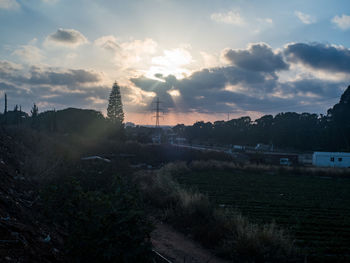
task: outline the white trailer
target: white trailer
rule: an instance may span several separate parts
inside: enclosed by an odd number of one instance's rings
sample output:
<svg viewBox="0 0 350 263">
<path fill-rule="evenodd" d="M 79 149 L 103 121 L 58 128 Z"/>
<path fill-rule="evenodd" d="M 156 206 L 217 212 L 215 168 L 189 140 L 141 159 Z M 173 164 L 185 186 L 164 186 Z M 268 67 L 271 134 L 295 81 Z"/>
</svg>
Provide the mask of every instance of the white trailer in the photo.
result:
<svg viewBox="0 0 350 263">
<path fill-rule="evenodd" d="M 333 167 L 339 167 L 350 168 L 350 153 L 340 152 L 314 152 L 313 157 L 312 163 L 314 166 Z"/>
</svg>

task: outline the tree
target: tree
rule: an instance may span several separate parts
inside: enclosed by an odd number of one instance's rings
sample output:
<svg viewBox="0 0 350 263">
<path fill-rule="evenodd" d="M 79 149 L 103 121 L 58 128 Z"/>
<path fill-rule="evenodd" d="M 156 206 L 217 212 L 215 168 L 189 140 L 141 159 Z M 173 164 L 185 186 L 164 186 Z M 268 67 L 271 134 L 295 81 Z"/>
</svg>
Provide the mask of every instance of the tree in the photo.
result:
<svg viewBox="0 0 350 263">
<path fill-rule="evenodd" d="M 32 118 L 36 118 L 38 115 L 38 108 L 36 104 L 34 102 L 34 104 L 31 110 L 31 116 Z"/>
<path fill-rule="evenodd" d="M 31 124 L 33 128 L 37 128 L 38 126 L 38 111 L 39 111 L 37 106 L 34 102 L 34 104 L 31 110 L 32 123 Z"/>
<path fill-rule="evenodd" d="M 331 122 L 331 128 L 333 136 L 332 139 L 334 140 L 333 143 L 338 149 L 343 150 L 350 150 L 350 143 L 349 139 L 350 131 L 350 118 L 349 120 L 350 112 L 350 86 L 349 86 L 344 92 L 341 97 L 339 103 L 335 104 L 332 108 L 328 110 L 327 114 Z"/>
<path fill-rule="evenodd" d="M 116 81 L 113 85 L 109 98 L 109 101 L 107 111 L 107 118 L 113 123 L 122 126 L 124 119 L 124 115 L 121 97 L 120 88 L 117 83 Z"/>
</svg>

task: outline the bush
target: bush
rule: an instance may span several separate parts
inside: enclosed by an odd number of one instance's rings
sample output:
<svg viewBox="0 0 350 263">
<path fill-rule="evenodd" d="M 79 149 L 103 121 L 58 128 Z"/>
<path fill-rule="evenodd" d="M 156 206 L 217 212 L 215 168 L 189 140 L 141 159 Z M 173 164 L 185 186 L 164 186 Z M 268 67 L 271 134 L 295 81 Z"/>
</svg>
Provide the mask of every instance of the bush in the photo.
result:
<svg viewBox="0 0 350 263">
<path fill-rule="evenodd" d="M 42 191 L 42 197 L 45 202 L 46 215 L 59 224 L 66 226 L 68 234 L 65 242 L 67 259 L 73 262 L 151 262 L 151 244 L 149 239 L 152 228 L 146 217 L 141 201 L 135 189 L 120 177 L 116 176 L 108 182 L 115 186 L 113 190 L 107 191 L 102 191 L 96 188 L 92 191 L 85 189 L 75 177 L 68 175 L 63 178 L 59 178 L 56 182 Z M 98 172 L 93 177 L 99 177 Z"/>
</svg>

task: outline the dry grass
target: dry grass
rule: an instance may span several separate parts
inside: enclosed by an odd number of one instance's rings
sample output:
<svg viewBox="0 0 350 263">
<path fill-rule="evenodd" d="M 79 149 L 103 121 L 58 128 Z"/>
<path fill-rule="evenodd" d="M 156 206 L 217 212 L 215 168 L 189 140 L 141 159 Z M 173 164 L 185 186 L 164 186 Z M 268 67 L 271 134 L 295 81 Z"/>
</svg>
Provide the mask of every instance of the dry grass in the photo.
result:
<svg viewBox="0 0 350 263">
<path fill-rule="evenodd" d="M 134 180 L 140 187 L 144 199 L 154 206 L 161 208 L 163 212 L 162 219 L 168 222 L 187 234 L 189 234 L 204 245 L 215 250 L 217 254 L 230 259 L 241 262 L 288 262 L 295 259 L 295 250 L 293 243 L 285 232 L 273 223 L 264 225 L 254 224 L 250 222 L 238 212 L 227 211 L 216 207 L 209 201 L 208 197 L 196 191 L 182 188 L 176 181 L 176 175 L 192 170 L 227 169 L 237 169 L 238 167 L 230 163 L 211 161 L 207 162 L 193 162 L 188 167 L 184 162 L 176 163 L 171 163 L 156 171 L 140 171 L 134 175 Z"/>
<path fill-rule="evenodd" d="M 306 167 L 286 166 L 268 165 L 244 164 L 239 164 L 232 162 L 219 161 L 213 160 L 207 161 L 193 161 L 189 166 L 190 169 L 198 171 L 215 170 L 235 171 L 240 170 L 263 173 L 267 172 L 271 173 L 291 175 L 300 175 L 317 176 L 340 177 L 350 177 L 350 168 L 340 168 L 318 167 Z"/>
<path fill-rule="evenodd" d="M 274 223 L 262 225 L 253 224 L 250 222 L 240 214 L 236 213 L 230 217 L 231 221 L 231 238 L 226 239 L 221 252 L 225 255 L 230 255 L 231 258 L 247 262 L 284 262 L 288 259 L 293 258 L 294 250 L 293 243 L 285 232 Z"/>
</svg>

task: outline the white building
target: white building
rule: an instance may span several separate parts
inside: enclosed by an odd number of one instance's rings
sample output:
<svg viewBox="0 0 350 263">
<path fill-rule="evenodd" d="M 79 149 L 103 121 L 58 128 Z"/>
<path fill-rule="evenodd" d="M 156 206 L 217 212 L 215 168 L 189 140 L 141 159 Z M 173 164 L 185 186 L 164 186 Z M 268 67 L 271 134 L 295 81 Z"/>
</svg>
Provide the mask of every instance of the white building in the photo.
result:
<svg viewBox="0 0 350 263">
<path fill-rule="evenodd" d="M 350 153 L 338 152 L 314 152 L 312 162 L 312 164 L 316 166 L 331 167 L 341 167 L 350 168 Z"/>
</svg>

